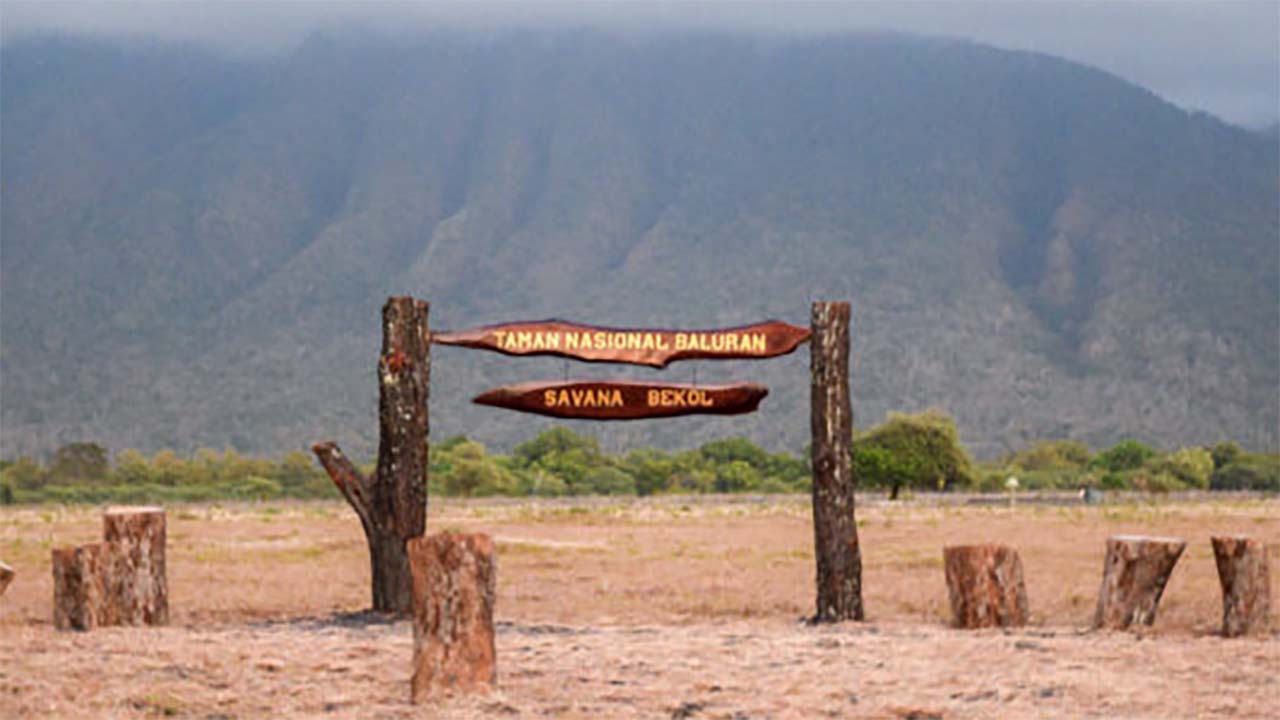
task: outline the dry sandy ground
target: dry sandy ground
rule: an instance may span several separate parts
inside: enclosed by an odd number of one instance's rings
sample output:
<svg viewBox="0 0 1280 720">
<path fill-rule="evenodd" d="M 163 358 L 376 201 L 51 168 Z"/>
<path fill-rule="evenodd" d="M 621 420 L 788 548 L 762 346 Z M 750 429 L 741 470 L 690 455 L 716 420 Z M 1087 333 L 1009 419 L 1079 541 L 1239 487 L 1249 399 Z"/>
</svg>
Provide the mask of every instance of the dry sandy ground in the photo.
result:
<svg viewBox="0 0 1280 720">
<path fill-rule="evenodd" d="M 1276 499 L 1073 507 L 998 508 L 864 503 L 858 510 L 868 622 L 818 628 L 799 623 L 813 601 L 812 533 L 806 500 L 791 498 L 758 501 L 677 498 L 646 502 L 433 502 L 429 527 L 486 531 L 499 540 L 499 688 L 491 694 L 414 708 L 407 704 L 411 633 L 408 625 L 354 613 L 367 603 L 368 563 L 356 518 L 339 503 L 170 507 L 169 556 L 173 626 L 60 633 L 50 627 L 49 547 L 97 540 L 101 524 L 96 510 L 0 510 L 0 556 L 20 573 L 0 603 L 0 717 L 679 717 L 702 718 L 1276 717 L 1280 702 L 1280 637 L 1224 640 L 1215 634 L 1222 607 L 1208 537 L 1221 532 L 1241 532 L 1266 539 L 1273 559 L 1273 597 L 1280 551 L 1280 502 Z M 945 544 L 989 540 L 1012 543 L 1023 556 L 1033 625 L 1013 633 L 948 630 L 940 548 Z M 1155 626 L 1141 633 L 1085 633 L 1100 578 L 1104 538 L 1119 532 L 1179 535 L 1190 543 L 1168 587 Z"/>
</svg>

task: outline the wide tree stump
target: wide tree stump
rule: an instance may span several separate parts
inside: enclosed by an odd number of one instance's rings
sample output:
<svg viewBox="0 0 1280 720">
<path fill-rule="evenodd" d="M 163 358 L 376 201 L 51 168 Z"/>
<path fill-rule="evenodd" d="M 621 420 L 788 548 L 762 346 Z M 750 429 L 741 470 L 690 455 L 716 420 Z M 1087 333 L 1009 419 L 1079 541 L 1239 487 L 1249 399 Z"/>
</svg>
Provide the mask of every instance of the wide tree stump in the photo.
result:
<svg viewBox="0 0 1280 720">
<path fill-rule="evenodd" d="M 996 544 L 949 546 L 944 548 L 945 573 L 955 628 L 1014 627 L 1026 625 L 1028 618 L 1028 603 L 1020 558 L 1016 551 L 1009 547 Z"/>
<path fill-rule="evenodd" d="M 1241 535 L 1228 536 L 1216 536 L 1211 539 L 1223 595 L 1223 636 L 1230 637 L 1267 632 L 1270 612 L 1270 581 L 1266 546 L 1262 541 Z"/>
<path fill-rule="evenodd" d="M 407 547 L 412 575 L 414 646 L 411 700 L 417 704 L 437 695 L 490 689 L 496 681 L 496 656 L 493 618 L 496 578 L 494 546 L 489 536 L 482 534 L 458 534 L 446 532 L 408 541 Z"/>
<path fill-rule="evenodd" d="M 157 507 L 111 507 L 104 512 L 104 538 L 108 547 L 108 557 L 103 567 L 104 581 L 115 623 L 126 625 L 162 625 L 168 623 L 168 609 L 165 553 L 166 521 L 164 510 Z"/>
<path fill-rule="evenodd" d="M 52 566 L 54 590 L 54 624 L 57 629 L 87 630 L 112 622 L 104 579 L 103 564 L 108 554 L 104 544 L 91 544 L 79 547 L 56 548 L 52 550 Z"/>
<path fill-rule="evenodd" d="M 15 573 L 12 568 L 0 560 L 0 596 L 2 596 L 13 579 L 15 575 Z"/>
<path fill-rule="evenodd" d="M 1118 535 L 1107 538 L 1103 577 L 1093 624 L 1094 629 L 1125 629 L 1136 623 L 1149 626 L 1154 623 L 1159 602 L 1172 571 L 1187 544 L 1179 538 Z"/>
</svg>

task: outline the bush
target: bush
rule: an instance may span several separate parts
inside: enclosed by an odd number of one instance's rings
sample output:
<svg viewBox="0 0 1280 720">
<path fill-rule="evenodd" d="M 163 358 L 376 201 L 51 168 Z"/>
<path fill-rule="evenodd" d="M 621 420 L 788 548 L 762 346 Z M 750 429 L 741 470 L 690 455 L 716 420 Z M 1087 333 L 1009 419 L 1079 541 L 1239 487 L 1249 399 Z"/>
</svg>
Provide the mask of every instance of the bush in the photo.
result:
<svg viewBox="0 0 1280 720">
<path fill-rule="evenodd" d="M 1006 463 L 1009 467 L 1024 471 L 1078 469 L 1086 468 L 1091 459 L 1091 452 L 1088 446 L 1081 442 L 1072 440 L 1055 440 L 1053 441 L 1039 441 L 1013 455 Z"/>
<path fill-rule="evenodd" d="M 1208 490 L 1211 476 L 1214 471 L 1214 462 L 1210 452 L 1202 448 L 1184 448 L 1155 461 L 1152 465 L 1155 472 L 1173 476 L 1183 487 Z"/>
<path fill-rule="evenodd" d="M 1157 453 L 1154 449 L 1138 441 L 1130 439 L 1120 441 L 1110 449 L 1098 454 L 1088 466 L 1092 468 L 1115 472 L 1138 469 Z"/>
<path fill-rule="evenodd" d="M 1237 460 L 1214 472 L 1208 484 L 1211 490 L 1249 490 L 1269 492 L 1280 492 L 1280 457 L 1264 455 L 1243 455 Z"/>
</svg>

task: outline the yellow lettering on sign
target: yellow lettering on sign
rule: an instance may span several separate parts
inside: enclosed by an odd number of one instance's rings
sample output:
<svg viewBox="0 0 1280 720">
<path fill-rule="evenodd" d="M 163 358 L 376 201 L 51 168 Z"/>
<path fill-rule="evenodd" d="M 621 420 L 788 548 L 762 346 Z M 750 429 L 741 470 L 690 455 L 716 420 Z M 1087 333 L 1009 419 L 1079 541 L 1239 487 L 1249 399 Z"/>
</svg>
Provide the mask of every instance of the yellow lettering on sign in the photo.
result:
<svg viewBox="0 0 1280 720">
<path fill-rule="evenodd" d="M 647 407 L 714 407 L 714 398 L 704 390 L 693 388 L 654 388 L 647 391 L 646 395 Z"/>
</svg>

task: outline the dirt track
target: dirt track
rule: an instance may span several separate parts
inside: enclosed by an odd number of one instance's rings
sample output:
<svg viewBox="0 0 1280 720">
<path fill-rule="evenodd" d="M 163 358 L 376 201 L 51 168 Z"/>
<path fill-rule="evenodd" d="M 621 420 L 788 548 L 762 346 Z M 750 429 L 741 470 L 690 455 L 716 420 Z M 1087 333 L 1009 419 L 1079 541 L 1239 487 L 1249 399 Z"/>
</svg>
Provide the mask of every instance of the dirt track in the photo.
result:
<svg viewBox="0 0 1280 720">
<path fill-rule="evenodd" d="M 1241 531 L 1267 540 L 1273 559 L 1280 553 L 1280 504 L 1276 500 L 1178 505 L 1126 505 L 1097 508 L 983 508 L 863 506 L 859 511 L 869 623 L 815 628 L 798 623 L 812 601 L 812 536 L 802 499 L 757 503 L 676 501 L 578 504 L 435 503 L 430 526 L 485 530 L 499 539 L 499 689 L 490 695 L 416 709 L 406 703 L 411 634 L 407 625 L 349 613 L 364 606 L 368 574 L 358 523 L 340 504 L 170 508 L 170 569 L 174 626 L 58 633 L 49 624 L 48 547 L 94 540 L 100 528 L 96 511 L 0 510 L 0 553 L 20 574 L 0 603 L 0 717 L 794 717 L 977 718 L 1000 717 L 1273 717 L 1280 702 L 1280 641 L 1277 636 L 1227 641 L 1214 635 L 1220 607 L 1208 535 Z M 1020 548 L 1034 615 L 1031 627 L 1013 634 L 947 630 L 940 557 L 943 543 L 997 538 Z M 1100 576 L 1102 539 L 1110 533 L 1178 534 L 1191 542 L 1169 585 L 1155 627 L 1144 633 L 1084 633 Z"/>
</svg>

